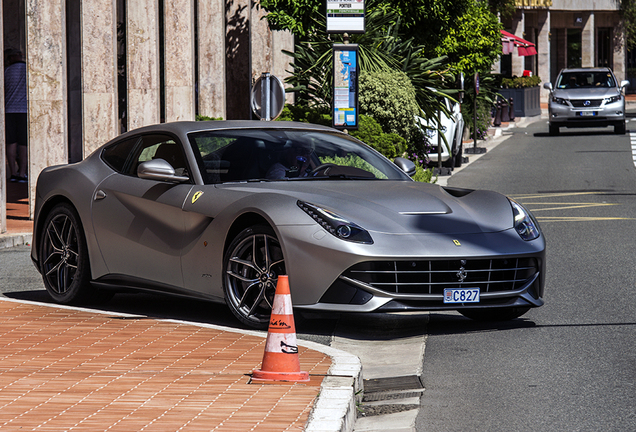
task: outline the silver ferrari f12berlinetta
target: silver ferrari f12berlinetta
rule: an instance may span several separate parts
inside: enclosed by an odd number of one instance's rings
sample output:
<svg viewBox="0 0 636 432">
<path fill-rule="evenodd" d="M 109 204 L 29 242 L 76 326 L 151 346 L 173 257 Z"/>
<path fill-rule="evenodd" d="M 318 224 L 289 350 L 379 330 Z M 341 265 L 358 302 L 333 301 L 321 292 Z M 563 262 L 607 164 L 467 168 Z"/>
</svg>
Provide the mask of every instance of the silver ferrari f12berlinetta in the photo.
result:
<svg viewBox="0 0 636 432">
<path fill-rule="evenodd" d="M 107 299 L 119 290 L 135 289 L 189 296 L 226 303 L 238 320 L 254 328 L 267 328 L 278 275 L 288 274 L 294 307 L 302 311 L 369 312 L 427 310 L 456 310 L 470 318 L 484 320 L 509 320 L 543 304 L 545 272 L 545 240 L 533 215 L 516 201 L 496 192 L 453 188 L 413 181 L 414 163 L 401 157 L 392 162 L 365 144 L 335 129 L 303 123 L 250 121 L 170 122 L 130 131 L 109 142 L 79 163 L 46 168 L 38 177 L 32 257 L 52 298 L 59 303 L 82 303 Z"/>
</svg>

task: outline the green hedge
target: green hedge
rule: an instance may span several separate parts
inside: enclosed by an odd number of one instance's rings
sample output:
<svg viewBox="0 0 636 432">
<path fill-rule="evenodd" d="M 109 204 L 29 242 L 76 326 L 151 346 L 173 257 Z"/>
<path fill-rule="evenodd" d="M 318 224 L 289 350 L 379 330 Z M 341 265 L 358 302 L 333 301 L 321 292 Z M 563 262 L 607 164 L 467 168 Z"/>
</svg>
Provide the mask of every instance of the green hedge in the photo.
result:
<svg viewBox="0 0 636 432">
<path fill-rule="evenodd" d="M 501 83 L 501 88 L 515 88 L 534 87 L 538 86 L 541 82 L 540 77 L 536 76 L 530 76 L 526 77 L 502 78 Z"/>
</svg>

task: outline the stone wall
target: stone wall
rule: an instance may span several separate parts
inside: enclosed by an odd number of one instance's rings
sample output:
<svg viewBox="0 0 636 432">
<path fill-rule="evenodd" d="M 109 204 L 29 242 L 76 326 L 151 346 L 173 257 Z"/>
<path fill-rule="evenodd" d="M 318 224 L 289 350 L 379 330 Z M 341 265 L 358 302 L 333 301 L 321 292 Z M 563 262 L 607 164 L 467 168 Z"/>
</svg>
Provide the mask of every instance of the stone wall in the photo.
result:
<svg viewBox="0 0 636 432">
<path fill-rule="evenodd" d="M 284 80 L 290 59 L 281 50 L 293 51 L 294 36 L 284 32 L 271 32 L 257 3 L 249 0 L 164 0 L 162 4 L 154 0 L 1 0 L 4 23 L 10 22 L 4 45 L 23 49 L 27 55 L 29 102 L 29 181 L 31 209 L 33 209 L 35 183 L 39 174 L 45 167 L 84 157 L 121 132 L 162 121 L 194 120 L 197 113 L 205 116 L 240 119 L 251 119 L 249 99 L 253 79 L 262 72 L 270 72 Z M 0 231 L 4 229 L 6 164 L 0 159 Z M 118 89 L 118 48 L 125 51 L 125 84 Z M 125 39 L 118 44 L 118 21 L 125 13 Z M 124 116 L 119 102 L 123 97 L 126 103 Z"/>
</svg>

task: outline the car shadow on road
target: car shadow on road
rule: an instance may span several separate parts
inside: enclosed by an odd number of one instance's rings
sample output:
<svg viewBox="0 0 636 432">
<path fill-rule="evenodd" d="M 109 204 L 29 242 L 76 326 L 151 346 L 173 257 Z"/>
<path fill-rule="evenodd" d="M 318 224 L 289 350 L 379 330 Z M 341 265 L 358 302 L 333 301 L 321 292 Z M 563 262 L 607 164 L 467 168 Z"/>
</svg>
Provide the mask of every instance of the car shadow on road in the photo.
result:
<svg viewBox="0 0 636 432">
<path fill-rule="evenodd" d="M 427 333 L 430 335 L 445 335 L 462 334 L 495 331 L 514 330 L 526 328 L 534 328 L 538 326 L 534 321 L 523 317 L 508 321 L 486 322 L 472 320 L 455 313 L 431 313 L 429 323 L 427 327 Z"/>
<path fill-rule="evenodd" d="M 561 136 L 564 137 L 587 136 L 594 136 L 615 135 L 612 129 L 605 130 L 589 130 L 563 131 L 556 135 L 550 135 L 549 132 L 537 132 L 532 135 L 535 137 L 549 137 L 553 138 Z M 626 130 L 626 134 L 630 134 L 630 130 Z"/>
<path fill-rule="evenodd" d="M 537 327 L 534 321 L 524 318 L 501 322 L 479 322 L 464 317 L 454 312 L 374 313 L 311 313 L 300 311 L 295 311 L 296 330 L 300 338 L 306 338 L 301 335 L 331 336 L 336 329 L 339 336 L 357 340 L 390 340 L 425 335 L 443 335 L 520 329 Z M 100 304 L 90 304 L 82 306 L 107 313 L 118 313 L 139 316 L 139 319 L 169 319 L 220 326 L 236 330 L 254 330 L 240 322 L 234 317 L 225 304 L 193 299 L 161 295 L 131 292 L 133 293 L 118 293 L 110 301 Z M 6 292 L 5 296 L 12 299 L 39 302 L 58 307 L 45 290 Z"/>
<path fill-rule="evenodd" d="M 157 319 L 173 319 L 206 324 L 210 324 L 239 329 L 250 329 L 236 320 L 229 310 L 224 304 L 207 301 L 168 296 L 157 294 L 149 294 L 141 293 L 118 293 L 113 298 L 106 302 L 98 304 L 91 304 L 81 305 L 83 307 L 100 311 L 135 315 Z M 52 306 L 58 306 L 44 290 L 36 290 L 32 291 L 20 291 L 3 293 L 6 297 L 19 300 L 33 301 L 50 304 Z"/>
</svg>

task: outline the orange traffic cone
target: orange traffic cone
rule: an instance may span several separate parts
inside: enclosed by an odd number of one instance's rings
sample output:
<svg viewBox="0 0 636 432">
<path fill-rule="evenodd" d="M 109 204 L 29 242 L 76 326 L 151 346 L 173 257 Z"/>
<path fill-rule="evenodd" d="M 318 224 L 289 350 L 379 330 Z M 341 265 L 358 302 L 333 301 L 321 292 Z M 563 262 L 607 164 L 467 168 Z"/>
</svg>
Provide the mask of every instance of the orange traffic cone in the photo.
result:
<svg viewBox="0 0 636 432">
<path fill-rule="evenodd" d="M 290 381 L 305 382 L 309 381 L 309 373 L 300 370 L 300 366 L 291 298 L 288 279 L 288 275 L 279 275 L 274 299 L 262 365 L 261 369 L 253 369 L 253 380 L 260 381 Z"/>
</svg>

